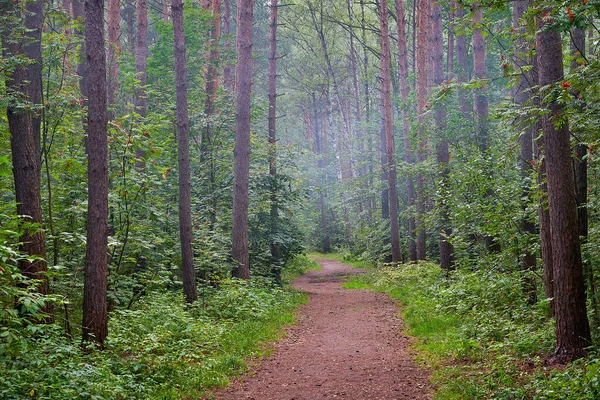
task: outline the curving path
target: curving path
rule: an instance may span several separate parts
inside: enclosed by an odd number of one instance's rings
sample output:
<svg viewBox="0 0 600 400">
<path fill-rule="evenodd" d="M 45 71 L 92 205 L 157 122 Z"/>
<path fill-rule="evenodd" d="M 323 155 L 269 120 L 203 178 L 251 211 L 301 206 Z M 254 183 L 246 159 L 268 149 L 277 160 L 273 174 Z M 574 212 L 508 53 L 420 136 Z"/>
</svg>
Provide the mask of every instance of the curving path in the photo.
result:
<svg viewBox="0 0 600 400">
<path fill-rule="evenodd" d="M 287 329 L 287 337 L 276 344 L 272 355 L 260 361 L 256 367 L 230 386 L 213 394 L 219 400 L 306 400 L 331 398 L 364 400 L 431 399 L 433 391 L 428 380 L 428 374 L 417 366 L 412 359 L 409 347 L 409 339 L 400 332 L 402 322 L 397 316 L 398 310 L 395 304 L 384 294 L 360 290 L 348 290 L 341 287 L 340 277 L 361 271 L 333 260 L 319 259 L 322 270 L 310 272 L 296 280 L 292 285 L 309 294 L 311 300 L 301 308 L 297 324 Z"/>
</svg>

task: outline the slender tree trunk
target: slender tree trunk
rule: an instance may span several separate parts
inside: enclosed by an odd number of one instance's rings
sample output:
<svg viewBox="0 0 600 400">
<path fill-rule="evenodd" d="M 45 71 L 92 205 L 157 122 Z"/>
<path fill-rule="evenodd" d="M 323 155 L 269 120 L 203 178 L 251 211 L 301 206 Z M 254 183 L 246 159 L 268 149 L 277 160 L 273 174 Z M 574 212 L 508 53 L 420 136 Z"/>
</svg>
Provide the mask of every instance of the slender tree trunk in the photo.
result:
<svg viewBox="0 0 600 400">
<path fill-rule="evenodd" d="M 446 133 L 446 108 L 444 104 L 437 104 L 435 111 L 435 121 L 437 132 L 439 137 L 436 151 L 439 170 L 440 182 L 442 195 L 439 201 L 440 225 L 439 240 L 440 262 L 441 269 L 448 270 L 452 269 L 454 260 L 453 251 L 453 246 L 447 240 L 451 233 L 449 211 L 444 198 L 444 192 L 449 183 L 448 178 L 449 149 L 448 142 L 445 137 Z M 439 2 L 432 5 L 432 38 L 431 43 L 432 47 L 433 75 L 433 82 L 436 87 L 442 86 L 444 79 L 443 34 L 441 8 Z"/>
<path fill-rule="evenodd" d="M 458 34 L 456 37 L 456 47 L 458 66 L 458 83 L 464 83 L 469 80 L 468 71 L 468 52 L 466 38 L 464 34 Z M 465 120 L 470 120 L 471 116 L 471 106 L 469 96 L 467 90 L 459 90 L 459 105 L 462 115 Z M 464 8 L 461 4 L 457 4 L 456 12 L 455 14 L 458 19 L 464 18 L 465 14 Z"/>
<path fill-rule="evenodd" d="M 277 20 L 278 4 L 277 0 L 271 0 L 270 29 L 269 79 L 269 89 L 268 98 L 269 102 L 268 117 L 269 145 L 269 171 L 272 181 L 272 186 L 270 199 L 271 203 L 270 211 L 272 236 L 278 232 L 278 194 L 276 178 L 277 176 L 277 167 L 276 163 L 277 151 L 276 118 L 276 105 L 277 93 L 276 89 L 277 69 Z M 280 258 L 280 245 L 272 240 L 270 247 L 274 273 L 278 283 L 281 278 L 279 262 Z"/>
<path fill-rule="evenodd" d="M 587 200 L 588 186 L 587 177 L 588 173 L 587 168 L 587 160 L 588 148 L 585 143 L 577 143 L 573 151 L 573 163 L 578 213 L 579 234 L 583 244 L 587 242 L 589 228 L 587 206 Z M 578 59 L 583 58 L 586 54 L 586 38 L 585 31 L 576 27 L 571 29 L 571 54 L 573 58 L 571 64 L 571 69 L 574 70 L 579 67 Z M 596 289 L 595 278 L 591 266 L 584 259 L 584 270 L 586 274 L 587 282 L 593 310 L 595 318 L 600 319 L 596 295 Z"/>
<path fill-rule="evenodd" d="M 182 0 L 173 0 L 171 7 L 171 17 L 173 22 L 174 38 L 174 53 L 176 88 L 177 142 L 178 140 L 178 167 L 179 189 L 179 224 L 182 260 L 182 274 L 184 297 L 189 304 L 197 301 L 196 277 L 193 256 L 192 242 L 193 238 L 192 231 L 191 208 L 191 180 L 189 146 L 189 124 L 187 90 L 186 48 L 183 22 L 184 18 L 184 6 Z"/>
<path fill-rule="evenodd" d="M 395 0 L 395 4 L 397 16 L 398 56 L 398 61 L 399 83 L 402 101 L 401 114 L 403 125 L 403 137 L 404 159 L 407 165 L 412 165 L 412 153 L 410 143 L 410 129 L 408 117 L 408 99 L 410 90 L 408 84 L 408 58 L 406 28 L 406 20 L 403 0 Z M 408 219 L 409 253 L 409 257 L 410 261 L 417 261 L 414 209 L 415 203 L 415 192 L 413 176 L 410 173 L 406 175 L 408 208 L 409 208 Z"/>
<path fill-rule="evenodd" d="M 252 29 L 254 0 L 239 0 L 237 18 L 237 37 L 236 41 L 237 49 L 236 80 L 235 86 L 236 98 L 236 136 L 234 154 L 234 179 L 233 202 L 232 247 L 232 255 L 237 265 L 233 272 L 233 276 L 244 279 L 250 279 L 248 235 L 248 201 L 250 157 L 250 126 L 251 120 L 250 109 L 252 78 L 253 73 L 252 68 L 253 64 L 252 55 Z"/>
<path fill-rule="evenodd" d="M 592 342 L 586 308 L 586 297 L 580 248 L 579 231 L 577 220 L 577 207 L 569 141 L 569 130 L 568 123 L 561 114 L 561 106 L 555 102 L 546 100 L 544 106 L 550 113 L 542 115 L 542 124 L 545 141 L 545 156 L 547 163 L 547 180 L 551 230 L 552 250 L 554 265 L 554 291 L 557 345 L 554 355 L 561 361 L 583 356 L 586 348 Z M 545 18 L 540 18 L 536 39 L 539 71 L 539 83 L 541 87 L 563 81 L 562 41 L 559 31 L 545 29 Z M 558 118 L 561 118 L 561 125 L 556 124 Z"/>
<path fill-rule="evenodd" d="M 226 38 L 224 47 L 226 52 L 230 52 L 231 46 L 229 35 L 231 34 L 231 0 L 224 0 L 224 13 L 223 20 L 224 30 L 224 34 Z M 233 89 L 233 80 L 231 66 L 227 62 L 224 67 L 223 76 L 223 84 L 226 89 L 230 91 Z"/>
<path fill-rule="evenodd" d="M 147 43 L 148 31 L 148 0 L 136 0 L 136 9 L 137 29 L 135 55 L 136 73 L 140 85 L 136 90 L 136 99 L 135 103 L 136 111 L 140 116 L 145 117 L 147 112 L 147 101 L 145 89 L 146 83 L 146 69 L 148 54 L 148 47 Z"/>
<path fill-rule="evenodd" d="M 380 194 L 381 200 L 382 219 L 389 219 L 390 215 L 389 206 L 389 187 L 387 184 L 389 177 L 389 170 L 387 167 L 387 141 L 385 121 L 385 113 L 383 97 L 382 95 L 380 103 L 380 112 L 382 116 L 380 126 L 380 148 L 381 180 L 385 182 L 385 185 L 382 189 Z"/>
<path fill-rule="evenodd" d="M 519 138 L 520 148 L 520 163 L 522 182 L 522 209 L 524 216 L 521 222 L 521 228 L 524 234 L 531 235 L 536 234 L 536 227 L 534 222 L 526 216 L 527 207 L 531 202 L 531 181 L 533 150 L 533 136 L 537 123 L 530 127 L 525 127 Z M 530 45 L 522 36 L 518 36 L 515 43 L 515 70 L 522 70 L 518 83 L 515 88 L 514 99 L 516 104 L 523 108 L 531 100 L 530 93 L 533 88 L 532 73 L 523 71 L 523 68 L 531 64 Z M 528 299 L 528 304 L 532 305 L 537 302 L 537 290 L 535 280 L 532 274 L 536 267 L 536 256 L 527 247 L 521 260 L 523 273 L 522 281 L 524 294 Z M 525 27 L 519 23 L 531 4 L 531 0 L 518 0 L 513 3 L 512 15 L 514 31 L 519 35 L 526 34 Z"/>
<path fill-rule="evenodd" d="M 134 34 L 135 28 L 134 24 L 135 8 L 134 0 L 124 0 L 124 17 L 126 24 L 126 29 L 127 47 L 132 54 L 135 52 L 135 36 Z M 78 0 L 71 0 L 76 1 Z"/>
<path fill-rule="evenodd" d="M 17 214 L 24 217 L 22 225 L 23 232 L 20 238 L 22 243 L 21 250 L 31 256 L 39 257 L 39 260 L 31 261 L 23 260 L 19 262 L 19 268 L 25 277 L 40 280 L 37 291 L 44 296 L 50 293 L 49 281 L 45 274 L 47 270 L 45 245 L 43 232 L 38 226 L 32 228 L 30 224 L 40 225 L 43 223 L 40 191 L 41 181 L 40 144 L 40 118 L 22 105 L 23 99 L 28 99 L 31 105 L 39 105 L 41 101 L 41 36 L 43 9 L 43 1 L 25 3 L 25 15 L 22 15 L 21 2 L 10 3 L 1 7 L 0 11 L 7 13 L 15 20 L 15 25 L 0 27 L 0 37 L 2 41 L 3 57 L 12 57 L 23 53 L 32 62 L 26 67 L 20 65 L 16 66 L 11 75 L 5 78 L 6 88 L 13 92 L 6 109 L 9 128 L 15 190 L 15 199 L 17 203 Z M 27 30 L 25 34 L 30 43 L 23 45 L 16 42 L 12 34 L 21 29 L 16 21 L 22 22 Z M 40 311 L 48 315 L 42 321 L 53 322 L 52 314 L 53 308 L 51 304 L 46 304 Z"/>
<path fill-rule="evenodd" d="M 164 22 L 168 22 L 169 20 L 169 0 L 162 0 L 162 17 Z"/>
<path fill-rule="evenodd" d="M 417 67 L 417 111 L 419 122 L 419 132 L 420 140 L 419 147 L 417 151 L 417 162 L 420 163 L 424 162 L 426 158 L 426 147 L 427 145 L 424 131 L 426 122 L 424 114 L 426 110 L 426 105 L 428 81 L 428 44 L 430 21 L 430 0 L 419 0 L 418 7 L 418 17 L 419 15 L 417 38 L 417 55 L 416 59 Z M 424 176 L 420 173 L 417 177 L 417 194 L 416 198 L 417 218 L 416 224 L 417 240 L 417 260 L 426 260 L 426 241 L 425 212 L 425 203 Z"/>
<path fill-rule="evenodd" d="M 456 0 L 450 0 L 449 5 L 449 25 L 447 39 L 447 50 L 446 73 L 446 79 L 450 81 L 454 76 L 454 57 L 455 29 L 454 18 L 456 7 Z"/>
<path fill-rule="evenodd" d="M 104 0 L 85 0 L 85 27 L 86 67 L 88 75 L 88 115 L 87 122 L 88 144 L 88 210 L 83 309 L 83 341 L 96 341 L 102 348 L 108 332 L 107 297 L 108 228 L 108 164 L 106 56 L 104 42 Z"/>
<path fill-rule="evenodd" d="M 118 67 L 119 69 L 118 59 L 120 51 L 119 39 L 120 31 L 120 0 L 108 0 L 108 9 L 107 13 L 108 17 L 108 49 L 107 56 L 109 73 L 108 88 L 107 86 L 108 96 L 108 105 L 111 106 L 116 103 L 116 95 L 118 88 Z M 109 111 L 109 119 L 114 119 L 114 113 Z"/>
<path fill-rule="evenodd" d="M 395 151 L 392 118 L 391 91 L 390 55 L 388 20 L 388 7 L 387 0 L 380 0 L 379 10 L 380 28 L 381 52 L 380 58 L 381 78 L 381 95 L 383 99 L 383 114 L 386 142 L 386 167 L 388 174 L 388 185 L 390 216 L 390 223 L 392 255 L 392 263 L 396 264 L 400 262 L 401 257 L 399 241 L 398 212 L 398 198 L 396 186 L 396 172 Z"/>
</svg>

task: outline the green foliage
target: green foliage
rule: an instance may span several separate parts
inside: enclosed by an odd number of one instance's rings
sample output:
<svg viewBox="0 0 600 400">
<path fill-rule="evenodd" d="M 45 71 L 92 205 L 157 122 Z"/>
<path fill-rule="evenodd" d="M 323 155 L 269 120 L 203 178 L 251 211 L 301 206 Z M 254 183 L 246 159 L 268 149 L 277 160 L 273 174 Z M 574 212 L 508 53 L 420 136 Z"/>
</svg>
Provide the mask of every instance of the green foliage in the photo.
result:
<svg viewBox="0 0 600 400">
<path fill-rule="evenodd" d="M 388 293 L 402 303 L 402 314 L 410 334 L 417 338 L 418 360 L 432 368 L 434 382 L 438 387 L 436 399 L 481 399 L 488 398 L 511 399 L 562 399 L 566 398 L 595 399 L 599 392 L 599 362 L 596 354 L 598 349 L 593 348 L 589 357 L 566 367 L 546 365 L 546 357 L 554 347 L 554 325 L 548 314 L 547 302 L 541 302 L 535 306 L 528 306 L 520 288 L 520 274 L 494 271 L 485 272 L 462 270 L 446 273 L 431 263 L 402 264 L 396 268 L 381 268 L 353 278 L 343 286 L 350 288 L 368 288 Z"/>
<path fill-rule="evenodd" d="M 202 396 L 208 389 L 226 384 L 229 377 L 245 370 L 245 358 L 264 353 L 263 343 L 278 337 L 283 325 L 293 322 L 292 310 L 306 298 L 298 292 L 272 287 L 269 283 L 257 281 L 252 283 L 232 280 L 216 288 L 206 288 L 203 298 L 187 309 L 182 308 L 182 295 L 166 291 L 154 291 L 143 299 L 131 310 L 120 309 L 112 313 L 109 328 L 111 333 L 105 351 L 90 353 L 62 334 L 57 326 L 35 326 L 19 333 L 19 346 L 10 345 L 3 333 L 0 345 L 0 396 L 5 399 L 19 399 L 29 397 L 40 399 L 100 399 L 133 398 L 179 399 Z"/>
</svg>

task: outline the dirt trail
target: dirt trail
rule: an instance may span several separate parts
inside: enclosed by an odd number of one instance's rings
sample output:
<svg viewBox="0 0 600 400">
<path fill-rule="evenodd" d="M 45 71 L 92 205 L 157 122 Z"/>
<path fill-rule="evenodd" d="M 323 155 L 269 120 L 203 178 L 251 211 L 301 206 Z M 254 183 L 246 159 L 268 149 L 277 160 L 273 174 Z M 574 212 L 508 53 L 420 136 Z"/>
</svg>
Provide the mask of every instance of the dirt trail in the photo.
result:
<svg viewBox="0 0 600 400">
<path fill-rule="evenodd" d="M 329 398 L 368 400 L 417 399 L 432 399 L 432 392 L 427 373 L 419 369 L 411 359 L 409 347 L 409 339 L 401 334 L 400 330 L 402 322 L 396 316 L 398 309 L 386 295 L 362 290 L 347 290 L 340 287 L 340 276 L 354 274 L 360 271 L 333 260 L 320 259 L 322 270 L 311 272 L 295 281 L 294 286 L 309 294 L 311 300 L 301 308 L 298 323 L 288 329 L 286 338 L 277 343 L 271 356 L 260 361 L 254 369 L 230 386 L 214 394 L 218 400 L 307 400 Z"/>
</svg>

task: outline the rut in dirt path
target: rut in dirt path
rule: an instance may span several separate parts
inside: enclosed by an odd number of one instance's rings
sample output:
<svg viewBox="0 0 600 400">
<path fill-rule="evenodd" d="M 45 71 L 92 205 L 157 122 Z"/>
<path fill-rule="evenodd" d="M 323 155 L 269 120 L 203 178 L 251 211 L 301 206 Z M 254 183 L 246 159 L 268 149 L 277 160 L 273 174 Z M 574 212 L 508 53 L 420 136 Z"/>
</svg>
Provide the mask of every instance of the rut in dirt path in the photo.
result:
<svg viewBox="0 0 600 400">
<path fill-rule="evenodd" d="M 331 398 L 365 400 L 432 399 L 432 392 L 427 373 L 419 369 L 410 356 L 409 339 L 400 333 L 402 321 L 397 318 L 398 309 L 386 295 L 362 290 L 348 290 L 341 287 L 340 277 L 361 272 L 334 260 L 319 259 L 322 270 L 310 272 L 294 282 L 292 285 L 309 294 L 310 301 L 301 308 L 297 324 L 287 330 L 287 337 L 278 342 L 272 355 L 260 361 L 256 367 L 229 387 L 214 394 L 218 400 L 305 400 Z"/>
</svg>

